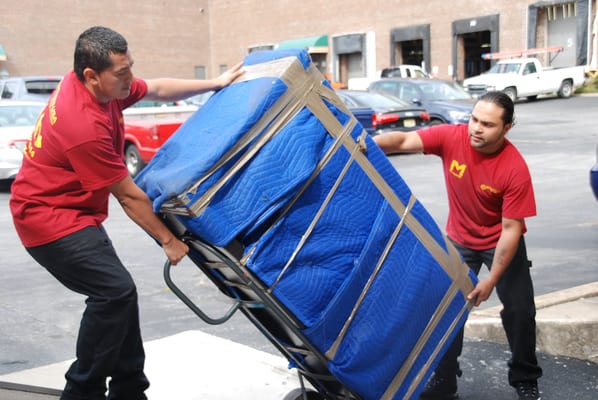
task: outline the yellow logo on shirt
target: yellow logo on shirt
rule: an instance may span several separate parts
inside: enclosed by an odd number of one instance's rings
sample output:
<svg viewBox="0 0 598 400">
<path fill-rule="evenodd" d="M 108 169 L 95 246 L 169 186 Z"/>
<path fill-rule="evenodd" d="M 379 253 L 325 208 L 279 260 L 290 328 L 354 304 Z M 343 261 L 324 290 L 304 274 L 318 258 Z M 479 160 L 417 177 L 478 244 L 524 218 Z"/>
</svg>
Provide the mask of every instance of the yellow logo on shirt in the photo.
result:
<svg viewBox="0 0 598 400">
<path fill-rule="evenodd" d="M 498 189 L 497 189 L 485 184 L 481 184 L 480 187 L 481 190 L 484 191 L 488 191 L 492 193 L 493 194 L 499 194 L 501 191 Z"/>
<path fill-rule="evenodd" d="M 467 165 L 465 164 L 461 165 L 458 161 L 454 160 L 451 163 L 449 170 L 452 174 L 458 178 L 462 178 L 464 174 L 467 167 Z"/>
<path fill-rule="evenodd" d="M 44 118 L 46 113 L 49 113 L 50 122 L 53 126 L 57 121 L 58 119 L 56 111 L 56 103 L 57 97 L 61 87 L 62 81 L 61 81 L 51 96 L 48 105 L 44 110 L 39 116 L 37 120 L 31 137 L 24 150 L 24 156 L 31 158 L 35 157 L 36 149 L 42 149 L 42 122 Z"/>
<path fill-rule="evenodd" d="M 29 158 L 33 158 L 36 153 L 36 149 L 42 149 L 42 138 L 41 131 L 42 121 L 46 113 L 42 112 L 37 119 L 35 127 L 31 137 L 24 150 L 24 155 Z"/>
</svg>

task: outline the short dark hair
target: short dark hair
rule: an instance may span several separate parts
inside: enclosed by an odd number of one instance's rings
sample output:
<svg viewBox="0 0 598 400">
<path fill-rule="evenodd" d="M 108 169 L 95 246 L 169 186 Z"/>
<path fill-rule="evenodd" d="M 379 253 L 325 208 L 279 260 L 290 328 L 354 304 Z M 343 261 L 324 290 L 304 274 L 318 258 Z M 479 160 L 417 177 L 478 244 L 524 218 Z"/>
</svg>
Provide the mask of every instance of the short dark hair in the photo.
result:
<svg viewBox="0 0 598 400">
<path fill-rule="evenodd" d="M 113 65 L 109 54 L 125 54 L 128 50 L 128 45 L 126 39 L 120 34 L 109 28 L 98 26 L 94 26 L 84 31 L 77 40 L 74 55 L 74 71 L 79 80 L 84 81 L 83 71 L 87 68 L 91 68 L 97 72 L 101 72 Z"/>
<path fill-rule="evenodd" d="M 504 124 L 515 124 L 514 115 L 514 103 L 508 95 L 501 91 L 490 91 L 478 98 L 478 101 L 483 101 L 493 103 L 503 109 L 503 114 L 502 119 Z"/>
</svg>

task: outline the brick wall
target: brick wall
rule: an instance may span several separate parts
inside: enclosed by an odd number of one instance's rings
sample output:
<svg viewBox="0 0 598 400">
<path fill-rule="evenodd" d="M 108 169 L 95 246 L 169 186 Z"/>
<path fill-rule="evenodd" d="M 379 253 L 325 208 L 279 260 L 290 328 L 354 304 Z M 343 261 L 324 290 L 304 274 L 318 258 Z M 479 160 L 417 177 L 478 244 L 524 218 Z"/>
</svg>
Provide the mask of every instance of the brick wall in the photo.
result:
<svg viewBox="0 0 598 400">
<path fill-rule="evenodd" d="M 498 0 L 492 1 L 448 0 L 353 0 L 349 1 L 333 0 L 323 2 L 319 0 L 136 0 L 100 2 L 89 0 L 56 0 L 50 3 L 30 0 L 3 0 L 0 16 L 0 42 L 6 50 L 9 60 L 0 64 L 0 70 L 5 67 L 13 75 L 36 74 L 61 74 L 71 67 L 74 43 L 79 33 L 88 26 L 102 24 L 112 27 L 125 35 L 129 41 L 136 63 L 134 69 L 137 75 L 147 77 L 168 76 L 193 77 L 195 66 L 205 66 L 208 77 L 217 76 L 222 65 L 229 66 L 243 58 L 251 46 L 278 43 L 283 40 L 325 34 L 331 36 L 353 33 L 369 33 L 375 35 L 375 63 L 378 70 L 390 64 L 391 56 L 390 33 L 393 29 L 430 23 L 431 37 L 431 66 L 437 68 L 439 77 L 448 77 L 452 63 L 452 22 L 459 20 L 473 19 L 499 14 L 499 43 L 501 52 L 526 48 L 527 8 L 538 0 Z M 594 11 L 597 0 L 592 0 Z"/>
<path fill-rule="evenodd" d="M 35 74 L 55 74 L 62 75 L 72 67 L 75 42 L 79 34 L 92 25 L 105 25 L 121 33 L 127 38 L 135 63 L 134 71 L 137 75 L 145 77 L 171 76 L 192 78 L 194 74 L 194 65 L 209 65 L 207 0 L 146 1 L 138 0 L 119 1 L 57 0 L 51 2 L 28 0 L 2 0 L 0 15 L 0 42 L 4 47 L 8 57 L 7 62 L 0 62 L 0 70 L 6 68 L 12 76 Z"/>
</svg>

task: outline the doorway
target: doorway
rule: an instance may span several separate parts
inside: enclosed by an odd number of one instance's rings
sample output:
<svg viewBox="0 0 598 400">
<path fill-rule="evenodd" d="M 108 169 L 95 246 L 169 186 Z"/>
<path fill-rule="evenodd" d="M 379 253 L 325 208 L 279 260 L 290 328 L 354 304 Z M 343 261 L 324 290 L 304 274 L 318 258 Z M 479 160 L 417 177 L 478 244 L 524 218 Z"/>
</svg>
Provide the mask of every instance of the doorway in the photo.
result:
<svg viewBox="0 0 598 400">
<path fill-rule="evenodd" d="M 482 54 L 489 53 L 490 51 L 490 31 L 479 31 L 463 34 L 461 36 L 463 51 L 463 66 L 464 78 L 478 75 L 490 69 L 491 65 L 491 61 L 482 59 Z"/>
<path fill-rule="evenodd" d="M 399 42 L 395 42 L 395 51 L 397 64 L 405 64 L 416 65 L 421 66 L 424 60 L 423 44 L 423 40 L 419 39 L 414 40 L 410 40 Z"/>
<path fill-rule="evenodd" d="M 453 79 L 460 81 L 468 77 L 478 75 L 491 67 L 491 61 L 481 59 L 481 54 L 497 52 L 499 47 L 499 15 L 489 15 L 491 16 L 476 17 L 455 21 L 453 23 L 453 52 L 452 56 L 453 62 L 453 70 L 452 71 Z"/>
<path fill-rule="evenodd" d="M 421 66 L 426 72 L 430 73 L 430 24 L 396 28 L 391 31 L 391 66 L 403 64 L 409 64 Z"/>
</svg>

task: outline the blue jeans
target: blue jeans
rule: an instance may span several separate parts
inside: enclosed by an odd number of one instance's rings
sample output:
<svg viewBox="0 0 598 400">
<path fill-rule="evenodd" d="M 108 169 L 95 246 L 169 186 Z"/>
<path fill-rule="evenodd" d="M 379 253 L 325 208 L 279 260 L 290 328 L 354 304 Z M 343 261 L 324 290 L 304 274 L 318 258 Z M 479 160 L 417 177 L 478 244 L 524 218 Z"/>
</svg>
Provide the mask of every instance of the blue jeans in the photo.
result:
<svg viewBox="0 0 598 400">
<path fill-rule="evenodd" d="M 511 263 L 502 276 L 496 286 L 496 292 L 504 308 L 500 313 L 502 322 L 510 348 L 512 356 L 508 363 L 509 369 L 508 379 L 511 386 L 518 382 L 535 381 L 542 376 L 542 370 L 538 364 L 536 354 L 536 328 L 535 317 L 536 313 L 533 286 L 529 269 L 532 263 L 528 260 L 524 238 L 521 237 L 517 251 Z M 458 334 L 436 369 L 436 373 L 441 376 L 451 376 L 460 375 L 458 360 L 462 350 L 464 333 L 463 327 Z M 495 252 L 494 248 L 480 251 L 467 248 L 452 242 L 462 255 L 464 260 L 477 275 L 483 263 L 490 269 Z"/>
<path fill-rule="evenodd" d="M 108 400 L 146 400 L 144 391 L 150 385 L 143 371 L 145 358 L 140 330 L 136 287 L 131 276 L 119 259 L 106 233 L 102 228 L 88 227 L 48 244 L 27 249 L 30 255 L 66 287 L 73 291 L 86 296 L 86 307 L 81 320 L 76 347 L 76 359 L 70 367 L 65 376 L 67 380 L 61 400 L 106 400 L 106 380 L 110 378 Z"/>
</svg>

